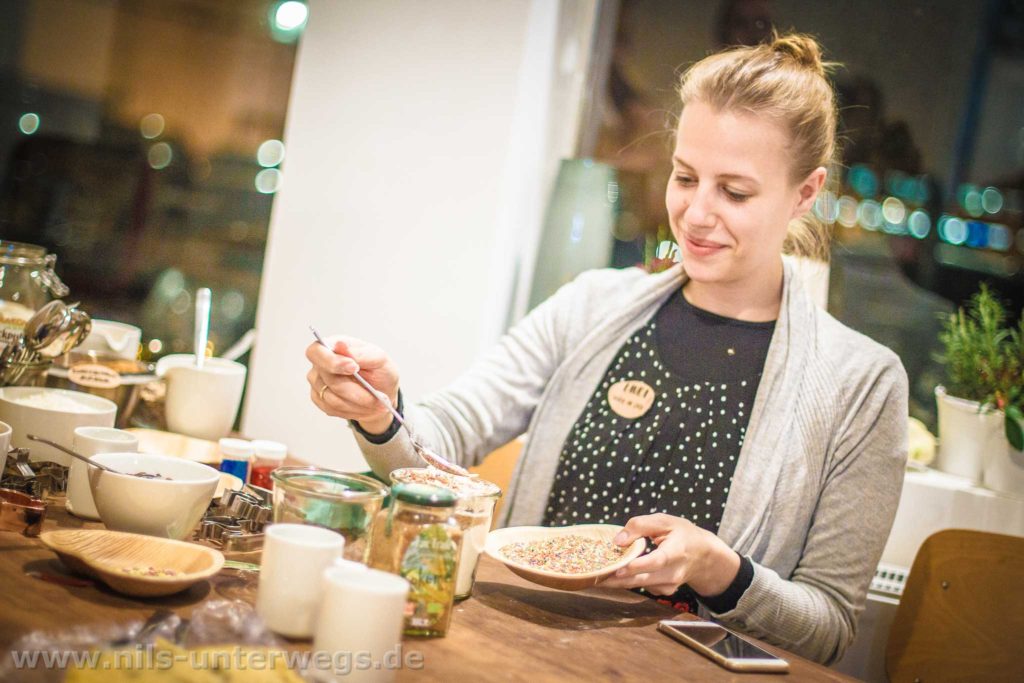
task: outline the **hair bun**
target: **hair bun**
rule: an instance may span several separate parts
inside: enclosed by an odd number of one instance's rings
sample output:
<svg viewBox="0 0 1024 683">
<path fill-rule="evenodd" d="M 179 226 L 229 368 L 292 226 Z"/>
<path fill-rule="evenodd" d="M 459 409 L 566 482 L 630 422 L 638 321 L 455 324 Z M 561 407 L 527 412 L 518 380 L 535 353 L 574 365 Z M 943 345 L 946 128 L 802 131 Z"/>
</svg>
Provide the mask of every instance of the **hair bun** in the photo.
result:
<svg viewBox="0 0 1024 683">
<path fill-rule="evenodd" d="M 826 69 L 822 59 L 822 53 L 820 45 L 811 35 L 794 33 L 781 36 L 776 34 L 769 47 L 775 52 L 785 55 L 793 59 L 802 66 L 821 74 L 825 75 Z"/>
</svg>

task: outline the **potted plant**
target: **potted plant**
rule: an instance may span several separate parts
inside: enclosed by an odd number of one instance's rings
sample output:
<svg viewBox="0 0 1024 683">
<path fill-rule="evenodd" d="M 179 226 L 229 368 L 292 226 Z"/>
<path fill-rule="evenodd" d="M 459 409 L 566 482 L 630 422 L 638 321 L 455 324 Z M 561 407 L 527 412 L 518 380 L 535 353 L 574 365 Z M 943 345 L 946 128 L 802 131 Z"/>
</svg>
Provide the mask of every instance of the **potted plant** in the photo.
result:
<svg viewBox="0 0 1024 683">
<path fill-rule="evenodd" d="M 984 284 L 964 308 L 946 316 L 940 338 L 944 351 L 940 358 L 946 368 L 947 384 L 936 388 L 941 445 L 937 465 L 939 469 L 980 481 L 991 489 L 1024 492 L 1024 342 L 1024 316 L 1016 327 L 1009 327 L 1007 310 Z"/>
</svg>

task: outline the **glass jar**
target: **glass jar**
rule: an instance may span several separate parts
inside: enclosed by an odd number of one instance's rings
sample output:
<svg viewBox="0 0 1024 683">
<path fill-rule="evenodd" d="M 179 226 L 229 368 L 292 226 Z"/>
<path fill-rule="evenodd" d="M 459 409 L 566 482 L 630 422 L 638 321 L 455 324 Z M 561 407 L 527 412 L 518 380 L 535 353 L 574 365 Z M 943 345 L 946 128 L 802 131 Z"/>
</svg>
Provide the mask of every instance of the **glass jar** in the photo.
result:
<svg viewBox="0 0 1024 683">
<path fill-rule="evenodd" d="M 453 609 L 462 533 L 454 514 L 457 499 L 452 492 L 438 487 L 419 484 L 397 484 L 391 489 L 392 499 L 389 509 L 377 513 L 380 519 L 375 525 L 371 559 L 371 567 L 399 575 L 407 580 L 410 586 L 405 613 L 405 634 L 415 636 L 444 636 L 448 629 Z"/>
<path fill-rule="evenodd" d="M 480 555 L 483 551 L 492 523 L 494 508 L 502 493 L 500 487 L 486 480 L 450 474 L 434 468 L 401 468 L 390 472 L 391 483 L 419 483 L 445 488 L 456 495 L 455 516 L 463 533 L 455 597 L 458 600 L 468 598 L 471 594 Z"/>
<path fill-rule="evenodd" d="M 236 476 L 244 483 L 249 482 L 249 470 L 254 451 L 252 444 L 248 440 L 226 437 L 219 439 L 218 443 L 221 460 L 220 471 Z"/>
<path fill-rule="evenodd" d="M 273 484 L 273 517 L 275 523 L 287 522 L 321 526 L 341 533 L 346 542 L 343 554 L 345 559 L 366 563 L 371 549 L 371 528 L 389 490 L 381 483 L 364 475 L 347 473 L 313 467 L 281 467 L 269 473 Z"/>
<path fill-rule="evenodd" d="M 54 271 L 56 256 L 46 252 L 45 248 L 30 244 L 0 240 L 0 351 L 9 344 L 22 337 L 26 321 L 40 308 L 54 298 L 60 298 L 68 295 L 68 290 Z"/>
<path fill-rule="evenodd" d="M 267 440 L 255 440 L 251 442 L 254 453 L 249 482 L 252 485 L 267 489 L 272 487 L 270 476 L 271 472 L 282 466 L 287 456 L 287 448 L 285 444 Z"/>
</svg>

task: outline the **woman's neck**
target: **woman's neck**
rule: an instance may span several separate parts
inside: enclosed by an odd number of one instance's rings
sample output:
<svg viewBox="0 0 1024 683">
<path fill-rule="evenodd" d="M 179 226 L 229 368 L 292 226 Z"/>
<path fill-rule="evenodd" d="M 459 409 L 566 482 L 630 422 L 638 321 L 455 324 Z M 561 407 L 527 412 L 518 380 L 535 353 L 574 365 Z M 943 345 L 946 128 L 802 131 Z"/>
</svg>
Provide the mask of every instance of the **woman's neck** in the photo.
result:
<svg viewBox="0 0 1024 683">
<path fill-rule="evenodd" d="M 684 284 L 683 293 L 687 301 L 695 307 L 721 316 L 749 322 L 766 322 L 778 319 L 781 303 L 784 279 L 781 260 L 777 273 L 769 278 L 763 278 L 756 282 L 721 283 L 717 282 L 700 282 L 690 279 Z"/>
</svg>

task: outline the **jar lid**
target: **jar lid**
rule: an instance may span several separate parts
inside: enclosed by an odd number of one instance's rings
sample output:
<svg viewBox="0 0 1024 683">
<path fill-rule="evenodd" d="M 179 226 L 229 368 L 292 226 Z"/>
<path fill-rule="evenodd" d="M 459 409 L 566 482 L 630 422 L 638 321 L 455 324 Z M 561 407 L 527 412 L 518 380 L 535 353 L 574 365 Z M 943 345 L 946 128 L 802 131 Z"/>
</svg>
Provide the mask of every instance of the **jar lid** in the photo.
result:
<svg viewBox="0 0 1024 683">
<path fill-rule="evenodd" d="M 263 460 L 282 461 L 287 457 L 287 448 L 285 444 L 278 442 L 267 440 L 252 440 L 251 445 L 254 453 L 256 457 Z"/>
<path fill-rule="evenodd" d="M 223 438 L 219 440 L 219 448 L 222 455 L 226 459 L 247 459 L 253 455 L 253 448 L 250 442 L 246 440 L 234 438 Z"/>
<path fill-rule="evenodd" d="M 453 507 L 457 500 L 455 494 L 443 488 L 422 484 L 396 484 L 392 489 L 392 493 L 397 500 L 407 503 L 433 507 Z"/>
</svg>

